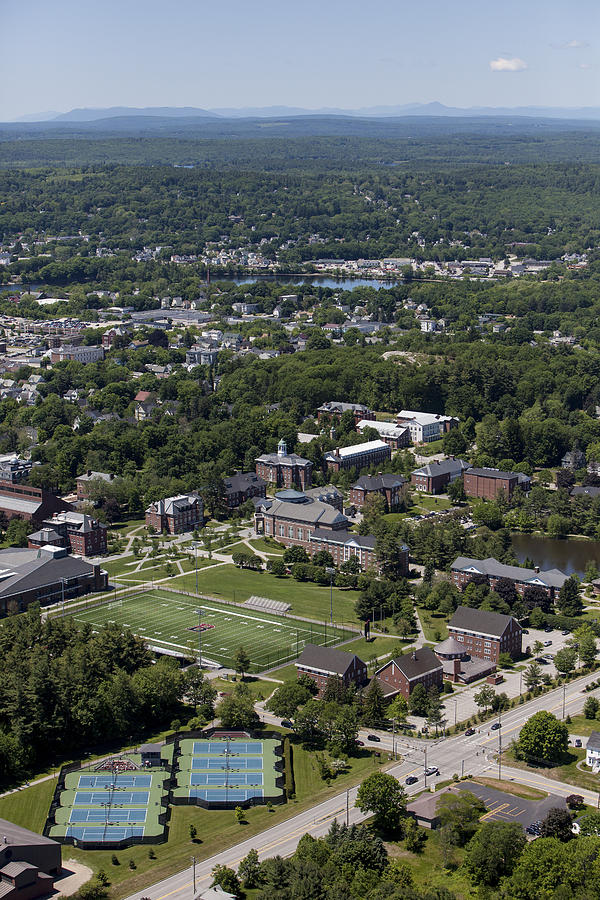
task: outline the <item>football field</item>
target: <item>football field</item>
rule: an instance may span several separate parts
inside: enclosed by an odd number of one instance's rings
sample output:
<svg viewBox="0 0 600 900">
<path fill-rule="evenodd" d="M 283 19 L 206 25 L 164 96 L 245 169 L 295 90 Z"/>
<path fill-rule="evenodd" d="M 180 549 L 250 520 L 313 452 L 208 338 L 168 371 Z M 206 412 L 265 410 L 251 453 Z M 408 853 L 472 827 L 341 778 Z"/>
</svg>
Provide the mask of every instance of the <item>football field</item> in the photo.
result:
<svg viewBox="0 0 600 900">
<path fill-rule="evenodd" d="M 250 672 L 256 672 L 296 659 L 307 642 L 330 647 L 356 635 L 351 632 L 321 624 L 309 623 L 284 615 L 277 615 L 158 589 L 134 594 L 97 607 L 74 612 L 72 616 L 75 620 L 88 623 L 97 628 L 111 622 L 130 628 L 135 634 L 144 639 L 149 647 L 197 659 L 200 637 L 203 659 L 233 668 L 235 652 L 243 646 L 251 660 Z"/>
</svg>

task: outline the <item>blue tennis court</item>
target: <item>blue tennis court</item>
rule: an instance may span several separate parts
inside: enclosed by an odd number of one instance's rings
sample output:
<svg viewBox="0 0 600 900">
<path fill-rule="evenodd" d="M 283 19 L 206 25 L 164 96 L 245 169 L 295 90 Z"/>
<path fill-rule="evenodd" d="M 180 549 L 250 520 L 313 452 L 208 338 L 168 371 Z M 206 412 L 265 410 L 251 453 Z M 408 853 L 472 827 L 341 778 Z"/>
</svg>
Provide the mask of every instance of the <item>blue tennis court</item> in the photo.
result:
<svg viewBox="0 0 600 900">
<path fill-rule="evenodd" d="M 101 804 L 111 803 L 111 805 L 134 805 L 147 806 L 149 799 L 149 791 L 143 791 L 137 792 L 116 790 L 114 791 L 95 791 L 93 792 L 77 791 L 74 800 L 74 805 L 81 806 L 97 806 Z"/>
<path fill-rule="evenodd" d="M 67 830 L 67 837 L 72 837 L 84 842 L 107 842 L 124 840 L 133 837 L 140 837 L 144 835 L 144 826 L 109 826 L 100 827 L 96 826 L 86 827 L 76 827 L 69 826 Z"/>
<path fill-rule="evenodd" d="M 78 788 L 89 790 L 107 788 L 114 784 L 118 788 L 151 788 L 152 775 L 146 774 L 121 774 L 113 775 L 108 772 L 95 775 L 81 775 L 79 779 Z"/>
<path fill-rule="evenodd" d="M 263 746 L 262 742 L 220 742 L 194 742 L 193 753 L 198 755 L 213 754 L 217 754 L 225 756 L 227 748 L 229 748 L 227 755 L 242 754 L 263 754 Z"/>
<path fill-rule="evenodd" d="M 196 757 L 192 758 L 192 770 L 199 770 L 217 769 L 221 770 L 230 769 L 228 770 L 245 769 L 258 770 L 262 771 L 263 767 L 263 757 L 251 757 L 232 758 Z"/>
<path fill-rule="evenodd" d="M 230 773 L 226 776 L 228 785 L 247 785 L 258 786 L 263 784 L 263 778 L 262 773 Z M 223 774 L 211 773 L 192 773 L 190 781 L 191 785 L 214 785 L 223 786 L 225 782 Z"/>
<path fill-rule="evenodd" d="M 89 822 L 93 823 L 106 822 L 113 824 L 116 823 L 144 823 L 146 820 L 146 810 L 142 809 L 127 810 L 119 809 L 71 809 L 70 823 L 80 823 Z"/>
<path fill-rule="evenodd" d="M 263 797 L 263 788 L 234 788 L 227 790 L 224 788 L 192 788 L 189 793 L 190 797 L 195 797 L 210 802 L 244 802 L 254 797 Z"/>
</svg>

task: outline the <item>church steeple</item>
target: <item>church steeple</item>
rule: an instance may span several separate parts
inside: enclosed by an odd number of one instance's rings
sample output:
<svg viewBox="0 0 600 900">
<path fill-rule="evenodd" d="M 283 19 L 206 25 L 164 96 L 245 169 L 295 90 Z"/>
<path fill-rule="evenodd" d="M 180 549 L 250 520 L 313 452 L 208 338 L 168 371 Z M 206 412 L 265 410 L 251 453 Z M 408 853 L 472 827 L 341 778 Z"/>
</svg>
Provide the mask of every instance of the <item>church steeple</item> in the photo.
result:
<svg viewBox="0 0 600 900">
<path fill-rule="evenodd" d="M 280 457 L 287 456 L 287 446 L 286 442 L 283 438 L 279 440 L 277 454 Z"/>
</svg>

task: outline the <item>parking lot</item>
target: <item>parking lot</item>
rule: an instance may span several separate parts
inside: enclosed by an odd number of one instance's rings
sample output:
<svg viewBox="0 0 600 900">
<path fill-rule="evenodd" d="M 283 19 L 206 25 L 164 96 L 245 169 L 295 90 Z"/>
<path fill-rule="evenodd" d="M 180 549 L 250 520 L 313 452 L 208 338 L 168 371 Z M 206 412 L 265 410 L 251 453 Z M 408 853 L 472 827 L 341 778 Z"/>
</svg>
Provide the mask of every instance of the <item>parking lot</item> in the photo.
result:
<svg viewBox="0 0 600 900">
<path fill-rule="evenodd" d="M 505 821 L 518 822 L 525 828 L 537 820 L 543 821 L 551 808 L 558 807 L 562 809 L 566 808 L 565 798 L 552 794 L 545 798 L 538 800 L 525 799 L 490 787 L 472 782 L 466 782 L 459 785 L 460 789 L 469 790 L 481 799 L 488 809 L 487 813 L 482 817 L 482 821 Z"/>
</svg>

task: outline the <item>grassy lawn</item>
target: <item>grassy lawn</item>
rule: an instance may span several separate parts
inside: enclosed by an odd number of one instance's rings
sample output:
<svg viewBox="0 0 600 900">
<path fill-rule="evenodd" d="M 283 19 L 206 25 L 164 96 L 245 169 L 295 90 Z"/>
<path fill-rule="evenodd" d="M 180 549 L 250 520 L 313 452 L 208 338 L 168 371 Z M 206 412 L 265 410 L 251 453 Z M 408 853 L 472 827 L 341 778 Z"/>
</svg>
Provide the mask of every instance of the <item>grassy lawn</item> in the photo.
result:
<svg viewBox="0 0 600 900">
<path fill-rule="evenodd" d="M 439 440 L 423 444 L 420 444 L 415 447 L 415 454 L 428 457 L 443 452 L 443 440 L 439 438 Z"/>
<path fill-rule="evenodd" d="M 589 736 L 594 731 L 600 730 L 600 722 L 596 719 L 586 719 L 583 715 L 571 716 L 571 724 L 568 724 L 569 732 L 571 734 L 583 736 Z"/>
<path fill-rule="evenodd" d="M 577 763 L 585 759 L 586 753 L 585 748 L 571 748 L 568 754 L 569 761 L 564 764 L 551 768 L 547 768 L 539 766 L 529 766 L 526 762 L 514 759 L 511 750 L 507 751 L 506 756 L 510 761 L 508 765 L 541 775 L 553 780 L 565 782 L 572 785 L 593 791 L 598 791 L 600 787 L 600 781 L 597 775 L 592 774 L 591 771 L 582 771 L 577 767 Z"/>
<path fill-rule="evenodd" d="M 446 497 L 431 496 L 426 494 L 418 493 L 413 498 L 414 505 L 427 512 L 434 511 L 442 511 L 451 508 L 452 504 Z"/>
<path fill-rule="evenodd" d="M 294 682 L 297 678 L 297 670 L 295 664 L 290 664 L 274 670 L 270 673 L 271 677 L 276 678 L 284 682 L 292 680 Z M 346 645 L 342 646 L 344 650 Z"/>
<path fill-rule="evenodd" d="M 401 639 L 395 636 L 374 637 L 371 641 L 367 641 L 363 638 L 359 638 L 343 645 L 339 648 L 350 653 L 356 653 L 363 661 L 367 661 L 374 656 L 379 657 L 390 654 L 396 655 L 400 655 L 409 642 Z"/>
<path fill-rule="evenodd" d="M 421 888 L 426 886 L 431 890 L 437 888 L 445 888 L 461 900 L 479 896 L 477 891 L 471 884 L 469 877 L 460 867 L 464 854 L 464 850 L 456 847 L 452 852 L 452 864 L 447 867 L 444 866 L 444 860 L 439 841 L 439 830 L 426 830 L 428 837 L 423 853 L 415 854 L 404 849 L 401 843 L 386 844 L 390 859 L 399 859 L 406 862 L 410 865 L 417 886 Z"/>
<path fill-rule="evenodd" d="M 531 787 L 493 778 L 483 777 L 473 777 L 471 780 L 475 783 L 526 799 L 544 799 L 549 795 L 545 792 Z"/>
<path fill-rule="evenodd" d="M 263 538 L 250 539 L 249 543 L 257 550 L 272 555 L 283 555 L 284 549 L 281 545 L 273 541 L 268 541 Z"/>
<path fill-rule="evenodd" d="M 265 572 L 256 572 L 249 570 L 241 570 L 232 565 L 224 565 L 213 571 L 205 570 L 199 578 L 199 593 L 240 603 L 255 595 L 279 601 L 290 603 L 292 613 L 319 621 L 329 621 L 330 597 L 330 586 L 320 586 L 312 583 L 296 581 L 289 576 L 280 578 Z M 358 596 L 356 591 L 343 590 L 333 587 L 333 600 L 334 620 L 336 624 L 346 623 L 359 624 L 354 612 L 354 604 Z M 195 591 L 195 582 L 191 576 L 181 576 L 174 582 L 174 587 Z"/>
<path fill-rule="evenodd" d="M 244 676 L 244 682 L 255 700 L 267 698 L 278 686 L 276 683 L 251 676 Z M 217 691 L 221 692 L 232 693 L 239 680 L 239 677 L 221 678 L 212 679 L 211 683 Z"/>
<path fill-rule="evenodd" d="M 83 851 L 71 846 L 65 847 L 64 855 L 91 867 L 95 872 L 103 868 L 111 882 L 110 894 L 117 900 L 133 893 L 186 867 L 193 853 L 199 861 L 260 832 L 359 782 L 383 764 L 368 750 L 350 759 L 347 772 L 340 775 L 328 786 L 320 777 L 313 752 L 294 745 L 293 751 L 296 800 L 276 807 L 271 813 L 264 807 L 255 807 L 246 811 L 246 824 L 241 825 L 236 822 L 233 810 L 206 810 L 195 807 L 172 807 L 167 843 L 154 845 L 155 859 L 149 859 L 149 846 L 134 846 L 116 853 L 120 865 L 112 865 L 112 851 Z M 0 816 L 41 833 L 50 804 L 55 784 L 53 779 L 0 800 Z M 192 843 L 189 837 L 190 823 L 197 827 L 197 840 Z M 129 868 L 130 859 L 135 863 L 135 870 Z"/>
<path fill-rule="evenodd" d="M 394 524 L 399 522 L 413 515 L 413 511 L 412 510 L 408 512 L 396 513 L 388 513 L 383 515 L 381 518 L 390 524 Z"/>
<path fill-rule="evenodd" d="M 441 640 L 445 640 L 448 636 L 448 632 L 447 627 L 448 617 L 442 616 L 438 614 L 434 614 L 421 608 L 417 608 L 417 612 L 419 616 L 426 639 L 431 642 L 436 643 Z"/>
</svg>

